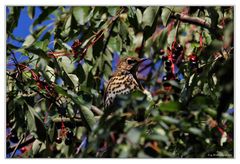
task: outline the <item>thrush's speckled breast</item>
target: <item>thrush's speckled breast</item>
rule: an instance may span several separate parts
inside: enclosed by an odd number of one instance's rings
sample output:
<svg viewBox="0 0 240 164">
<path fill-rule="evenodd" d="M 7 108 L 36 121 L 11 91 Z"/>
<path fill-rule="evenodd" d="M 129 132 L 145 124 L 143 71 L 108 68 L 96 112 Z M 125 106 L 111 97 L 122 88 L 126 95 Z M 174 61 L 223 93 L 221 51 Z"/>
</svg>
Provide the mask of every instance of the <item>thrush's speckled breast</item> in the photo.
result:
<svg viewBox="0 0 240 164">
<path fill-rule="evenodd" d="M 137 78 L 136 73 L 140 64 L 141 63 L 147 59 L 140 59 L 136 57 L 126 57 L 122 59 L 121 59 L 117 66 L 117 68 L 115 72 L 113 73 L 108 82 L 105 92 L 104 100 L 104 104 L 105 108 L 106 108 L 110 107 L 113 103 L 117 95 L 126 94 L 127 94 L 134 90 L 139 89 L 143 89 Z"/>
</svg>

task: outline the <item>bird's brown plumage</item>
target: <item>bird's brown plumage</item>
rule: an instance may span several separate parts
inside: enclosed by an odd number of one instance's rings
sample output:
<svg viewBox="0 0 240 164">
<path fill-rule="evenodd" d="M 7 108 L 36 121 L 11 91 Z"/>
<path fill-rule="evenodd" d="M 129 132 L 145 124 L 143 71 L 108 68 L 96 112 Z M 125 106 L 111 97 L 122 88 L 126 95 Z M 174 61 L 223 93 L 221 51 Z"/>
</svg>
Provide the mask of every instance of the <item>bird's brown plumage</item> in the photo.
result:
<svg viewBox="0 0 240 164">
<path fill-rule="evenodd" d="M 117 66 L 117 68 L 115 72 L 113 73 L 108 82 L 105 92 L 104 100 L 104 104 L 105 108 L 106 108 L 112 105 L 113 102 L 117 95 L 127 94 L 137 89 L 144 89 L 138 81 L 136 74 L 137 70 L 139 66 L 145 59 L 140 59 L 136 57 L 126 57 L 122 59 L 121 59 Z"/>
</svg>

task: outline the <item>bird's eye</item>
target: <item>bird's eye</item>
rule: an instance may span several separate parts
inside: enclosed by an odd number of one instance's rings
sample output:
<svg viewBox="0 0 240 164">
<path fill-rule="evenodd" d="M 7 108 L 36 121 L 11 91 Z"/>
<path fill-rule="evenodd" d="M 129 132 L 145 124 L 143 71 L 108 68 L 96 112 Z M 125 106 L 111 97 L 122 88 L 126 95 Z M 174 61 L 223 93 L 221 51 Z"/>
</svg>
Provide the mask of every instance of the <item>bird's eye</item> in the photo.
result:
<svg viewBox="0 0 240 164">
<path fill-rule="evenodd" d="M 136 63 L 136 60 L 128 59 L 127 61 L 129 65 Z"/>
</svg>

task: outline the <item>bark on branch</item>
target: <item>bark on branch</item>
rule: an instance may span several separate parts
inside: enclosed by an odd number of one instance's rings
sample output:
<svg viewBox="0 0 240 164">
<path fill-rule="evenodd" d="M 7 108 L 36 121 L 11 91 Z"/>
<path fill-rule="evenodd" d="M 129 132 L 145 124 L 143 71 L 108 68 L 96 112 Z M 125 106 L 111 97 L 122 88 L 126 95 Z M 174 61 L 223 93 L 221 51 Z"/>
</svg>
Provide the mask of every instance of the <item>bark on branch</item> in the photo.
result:
<svg viewBox="0 0 240 164">
<path fill-rule="evenodd" d="M 183 22 L 192 24 L 196 25 L 209 29 L 211 29 L 211 25 L 210 24 L 206 22 L 206 20 L 196 17 L 191 17 L 187 15 L 181 14 L 174 14 L 169 18 L 177 19 Z"/>
</svg>

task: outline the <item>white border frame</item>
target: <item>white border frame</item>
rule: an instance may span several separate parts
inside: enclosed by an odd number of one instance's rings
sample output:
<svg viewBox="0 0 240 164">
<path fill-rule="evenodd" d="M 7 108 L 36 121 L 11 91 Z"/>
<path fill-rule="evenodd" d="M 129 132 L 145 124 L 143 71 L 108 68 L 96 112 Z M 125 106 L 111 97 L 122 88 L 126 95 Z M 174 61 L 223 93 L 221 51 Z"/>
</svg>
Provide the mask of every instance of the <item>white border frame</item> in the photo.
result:
<svg viewBox="0 0 240 164">
<path fill-rule="evenodd" d="M 35 5 L 33 6 L 44 5 L 52 6 L 59 5 L 69 5 L 74 6 L 78 5 L 87 6 L 92 5 L 103 6 L 110 5 L 115 6 L 128 5 L 139 6 L 162 5 L 198 5 L 206 6 L 227 5 L 234 5 L 235 14 L 234 23 L 234 43 L 235 47 L 234 52 L 234 65 L 235 63 L 234 72 L 234 115 L 234 129 L 235 133 L 234 138 L 234 159 L 192 159 L 194 160 L 186 159 L 149 159 L 129 159 L 114 159 L 114 161 L 111 159 L 82 159 L 78 160 L 74 159 L 64 159 L 60 160 L 56 159 L 50 159 L 59 164 L 62 163 L 71 162 L 81 163 L 98 162 L 102 162 L 105 164 L 114 162 L 118 163 L 129 162 L 138 162 L 142 163 L 151 162 L 173 162 L 171 163 L 183 162 L 184 164 L 196 162 L 213 162 L 212 160 L 217 163 L 236 162 L 240 159 L 240 133 L 239 126 L 240 120 L 235 118 L 240 117 L 238 113 L 239 113 L 240 101 L 237 101 L 240 96 L 239 79 L 239 74 L 236 70 L 240 70 L 240 59 L 239 61 L 240 48 L 238 48 L 238 44 L 240 46 L 237 36 L 240 36 L 239 19 L 239 14 L 240 7 L 236 0 L 220 0 L 216 1 L 212 0 L 191 1 L 187 0 L 148 0 L 149 1 L 125 0 L 88 0 L 82 1 L 84 0 L 41 0 L 37 1 L 31 0 L 6 0 L 8 1 L 1 0 L 0 10 L 1 10 L 0 14 L 1 22 L 0 28 L 1 33 L 0 40 L 0 53 L 4 60 L 0 60 L 0 71 L 1 69 L 0 78 L 0 87 L 2 90 L 0 93 L 0 102 L 3 106 L 0 111 L 0 114 L 2 122 L 2 127 L 0 132 L 0 136 L 4 137 L 0 141 L 1 146 L 0 151 L 1 158 L 3 163 L 16 163 L 21 162 L 28 163 L 37 162 L 41 163 L 46 161 L 47 162 L 51 162 L 46 159 L 34 160 L 36 159 L 5 159 L 5 118 L 6 102 L 5 98 L 6 92 L 6 82 L 5 78 L 6 70 L 6 63 L 5 50 L 6 38 L 5 34 L 6 24 L 5 10 L 7 5 L 20 6 Z"/>
</svg>

